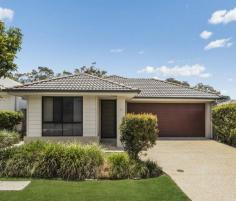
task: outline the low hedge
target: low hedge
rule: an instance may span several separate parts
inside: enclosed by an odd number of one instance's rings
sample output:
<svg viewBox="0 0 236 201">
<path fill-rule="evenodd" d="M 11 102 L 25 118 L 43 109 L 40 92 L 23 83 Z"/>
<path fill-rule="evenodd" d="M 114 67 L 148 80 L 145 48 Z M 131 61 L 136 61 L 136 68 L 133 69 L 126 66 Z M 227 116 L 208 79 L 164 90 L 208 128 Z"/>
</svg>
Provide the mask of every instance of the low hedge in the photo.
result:
<svg viewBox="0 0 236 201">
<path fill-rule="evenodd" d="M 20 137 L 19 133 L 15 132 L 16 131 L 0 130 L 0 149 L 8 147 L 13 145 L 14 144 L 18 143 L 20 139 Z"/>
<path fill-rule="evenodd" d="M 213 122 L 214 135 L 215 139 L 228 144 L 231 145 L 236 146 L 236 104 L 224 104 L 226 105 L 222 105 L 214 107 L 213 110 L 212 116 Z"/>
<path fill-rule="evenodd" d="M 9 130 L 13 130 L 15 127 L 17 125 L 22 121 L 23 115 L 21 112 L 11 111 L 7 111 L 1 110 L 0 113 L 0 130 L 5 129 Z"/>
</svg>

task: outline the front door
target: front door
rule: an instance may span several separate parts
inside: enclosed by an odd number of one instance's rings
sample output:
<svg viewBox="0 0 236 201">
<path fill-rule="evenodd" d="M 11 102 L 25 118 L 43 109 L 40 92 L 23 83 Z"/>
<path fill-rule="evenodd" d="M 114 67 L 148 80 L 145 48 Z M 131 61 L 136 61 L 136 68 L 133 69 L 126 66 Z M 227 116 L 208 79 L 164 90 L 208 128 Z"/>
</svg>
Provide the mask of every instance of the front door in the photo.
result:
<svg viewBox="0 0 236 201">
<path fill-rule="evenodd" d="M 101 100 L 101 138 L 116 138 L 116 100 Z"/>
</svg>

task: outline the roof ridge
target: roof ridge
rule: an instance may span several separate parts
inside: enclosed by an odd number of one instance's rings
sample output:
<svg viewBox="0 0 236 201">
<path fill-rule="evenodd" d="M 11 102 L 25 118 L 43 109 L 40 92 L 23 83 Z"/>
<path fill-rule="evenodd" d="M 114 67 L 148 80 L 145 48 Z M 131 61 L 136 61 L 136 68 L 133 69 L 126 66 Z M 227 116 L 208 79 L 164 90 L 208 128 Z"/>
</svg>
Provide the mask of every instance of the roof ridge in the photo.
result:
<svg viewBox="0 0 236 201">
<path fill-rule="evenodd" d="M 98 77 L 98 76 L 86 73 L 83 73 L 89 76 L 95 77 L 102 80 L 110 83 L 115 84 L 119 86 L 125 87 L 132 90 L 140 90 L 138 88 L 134 88 L 130 86 L 124 85 L 126 84 L 116 82 L 112 80 L 106 78 Z"/>
</svg>

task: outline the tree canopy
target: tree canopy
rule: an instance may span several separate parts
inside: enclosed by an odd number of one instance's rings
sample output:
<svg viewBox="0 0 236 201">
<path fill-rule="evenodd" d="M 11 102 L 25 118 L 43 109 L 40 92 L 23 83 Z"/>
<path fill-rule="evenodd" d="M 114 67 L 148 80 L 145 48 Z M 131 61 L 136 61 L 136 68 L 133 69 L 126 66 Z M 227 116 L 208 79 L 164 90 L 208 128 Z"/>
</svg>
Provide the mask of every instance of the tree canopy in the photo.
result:
<svg viewBox="0 0 236 201">
<path fill-rule="evenodd" d="M 105 76 L 107 73 L 107 72 L 103 70 L 99 70 L 101 69 L 95 67 L 95 66 L 93 65 L 97 63 L 92 63 L 92 65 L 88 67 L 86 66 L 85 66 L 78 68 L 75 69 L 74 73 L 87 73 L 93 75 L 97 75 L 95 76 L 101 77 Z"/>
<path fill-rule="evenodd" d="M 231 99 L 230 96 L 226 96 L 221 94 L 221 92 L 217 90 L 213 87 L 209 85 L 201 83 L 199 83 L 192 87 L 193 88 L 199 90 L 206 91 L 204 92 L 212 93 L 216 94 L 220 96 L 220 100 L 219 98 L 218 102 L 222 102 L 227 101 Z M 183 85 L 184 86 L 191 87 L 189 83 L 185 81 L 181 81 L 177 80 L 174 78 L 167 78 L 166 81 L 171 82 L 177 84 Z"/>
<path fill-rule="evenodd" d="M 26 83 L 38 81 L 53 78 L 54 76 L 54 71 L 48 67 L 44 67 L 40 66 L 36 69 L 34 69 L 30 72 L 24 73 L 15 73 L 13 77 L 16 81 L 18 81 L 22 83 Z"/>
<path fill-rule="evenodd" d="M 189 88 L 190 84 L 186 81 L 181 81 L 177 80 L 174 78 L 167 78 L 166 81 L 170 82 L 181 85 L 188 86 Z"/>
<path fill-rule="evenodd" d="M 11 75 L 11 73 L 17 69 L 17 65 L 14 62 L 17 53 L 21 48 L 22 38 L 22 34 L 20 29 L 18 28 L 14 28 L 14 27 L 7 29 L 5 26 L 4 22 L 0 21 L 0 77 L 5 77 Z"/>
<path fill-rule="evenodd" d="M 107 72 L 99 69 L 94 66 L 95 63 L 93 63 L 92 66 L 88 67 L 84 66 L 79 68 L 77 68 L 72 72 L 64 70 L 60 73 L 55 74 L 55 73 L 52 68 L 46 67 L 44 67 L 40 66 L 36 68 L 38 69 L 34 69 L 30 72 L 22 73 L 15 73 L 12 78 L 22 83 L 26 83 L 43 80 L 48 79 L 55 77 L 70 75 L 78 73 L 86 73 L 94 75 L 101 77 L 106 75 Z"/>
</svg>

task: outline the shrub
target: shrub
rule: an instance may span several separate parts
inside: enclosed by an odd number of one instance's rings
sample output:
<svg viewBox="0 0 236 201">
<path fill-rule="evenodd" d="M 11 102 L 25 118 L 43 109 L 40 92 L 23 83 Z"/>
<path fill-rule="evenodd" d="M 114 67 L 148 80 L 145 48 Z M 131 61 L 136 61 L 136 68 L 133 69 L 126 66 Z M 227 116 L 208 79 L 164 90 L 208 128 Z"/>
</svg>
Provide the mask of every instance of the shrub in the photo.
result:
<svg viewBox="0 0 236 201">
<path fill-rule="evenodd" d="M 158 132 L 157 125 L 157 118 L 155 115 L 149 114 L 127 114 L 123 119 L 120 127 L 121 131 L 121 141 L 124 147 L 124 148 L 128 153 L 131 158 L 135 160 L 139 160 L 139 154 L 141 151 L 145 151 L 155 145 L 156 140 Z"/>
<path fill-rule="evenodd" d="M 0 129 L 14 130 L 12 129 L 16 128 L 14 127 L 20 123 L 23 117 L 23 114 L 21 112 L 9 111 L 0 111 Z"/>
<path fill-rule="evenodd" d="M 5 130 L 0 130 L 0 149 L 11 146 L 14 144 L 17 144 L 15 143 L 19 142 L 20 135 L 17 132 Z"/>
<path fill-rule="evenodd" d="M 110 154 L 107 159 L 108 160 L 109 170 L 109 174 L 110 178 L 117 179 L 128 178 L 129 176 L 129 169 L 130 161 L 129 156 L 125 153 L 112 153 L 114 154 Z"/>
<path fill-rule="evenodd" d="M 227 104 L 223 105 L 217 106 L 213 108 L 212 118 L 213 118 L 214 137 L 218 140 L 225 143 L 232 145 L 234 136 L 234 129 L 236 129 L 236 104 Z"/>
</svg>

